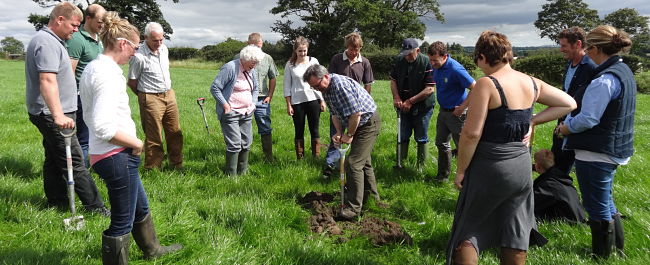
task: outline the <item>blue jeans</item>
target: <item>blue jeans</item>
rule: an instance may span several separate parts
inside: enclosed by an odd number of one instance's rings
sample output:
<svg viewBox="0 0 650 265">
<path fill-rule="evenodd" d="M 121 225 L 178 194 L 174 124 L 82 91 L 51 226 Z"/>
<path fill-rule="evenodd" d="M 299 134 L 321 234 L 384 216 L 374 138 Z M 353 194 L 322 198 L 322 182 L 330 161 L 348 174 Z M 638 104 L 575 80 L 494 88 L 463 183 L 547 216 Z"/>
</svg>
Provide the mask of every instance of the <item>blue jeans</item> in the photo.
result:
<svg viewBox="0 0 650 265">
<path fill-rule="evenodd" d="M 86 168 L 90 166 L 88 149 L 89 147 L 89 131 L 83 119 L 83 111 L 80 96 L 78 96 L 78 108 L 76 114 L 76 134 L 83 153 L 83 157 Z"/>
<path fill-rule="evenodd" d="M 111 221 L 108 229 L 104 231 L 104 235 L 115 237 L 124 235 L 131 232 L 134 222 L 142 220 L 149 212 L 149 208 L 148 199 L 142 184 L 138 171 L 138 167 L 140 163 L 140 157 L 131 154 L 132 149 L 128 148 L 121 152 L 101 160 L 94 164 L 93 168 L 104 181 L 107 187 L 109 198 L 111 205 Z"/>
<path fill-rule="evenodd" d="M 618 213 L 614 203 L 612 195 L 612 187 L 614 176 L 618 165 L 600 162 L 591 162 L 575 160 L 575 165 L 576 173 L 582 195 L 583 204 L 585 209 L 589 215 L 590 220 L 599 221 L 611 221 L 613 215 Z"/>
<path fill-rule="evenodd" d="M 326 164 L 330 166 L 335 166 L 336 161 L 340 160 L 340 154 L 339 152 L 333 144 L 332 138 L 336 133 L 336 129 L 333 123 L 332 119 L 332 115 L 330 113 L 329 117 L 330 127 L 330 137 L 329 139 L 330 143 L 328 146 L 327 152 L 325 160 Z"/>
<path fill-rule="evenodd" d="M 415 115 L 411 115 L 410 113 L 401 112 L 401 126 L 400 130 L 401 136 L 400 142 L 404 143 L 408 142 L 409 138 L 413 132 L 416 143 L 425 143 L 429 142 L 428 134 L 428 130 L 430 122 L 433 112 L 433 107 L 429 109 Z"/>
<path fill-rule="evenodd" d="M 265 104 L 263 102 L 266 97 L 258 97 L 258 100 L 256 104 L 256 108 L 254 112 L 254 115 L 258 130 L 258 134 L 263 135 L 267 135 L 272 133 L 271 122 L 271 111 L 270 102 Z"/>
</svg>

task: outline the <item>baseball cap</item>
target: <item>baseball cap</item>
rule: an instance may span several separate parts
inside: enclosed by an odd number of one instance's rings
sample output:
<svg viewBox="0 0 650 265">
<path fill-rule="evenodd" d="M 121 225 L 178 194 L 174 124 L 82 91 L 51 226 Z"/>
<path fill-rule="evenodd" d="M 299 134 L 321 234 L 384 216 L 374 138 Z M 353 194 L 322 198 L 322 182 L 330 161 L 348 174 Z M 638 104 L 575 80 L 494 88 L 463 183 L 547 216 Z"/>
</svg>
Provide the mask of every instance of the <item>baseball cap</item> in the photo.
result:
<svg viewBox="0 0 650 265">
<path fill-rule="evenodd" d="M 407 55 L 409 53 L 414 49 L 419 47 L 417 40 L 413 38 L 408 38 L 404 40 L 402 44 L 401 49 L 400 55 L 403 56 Z"/>
</svg>

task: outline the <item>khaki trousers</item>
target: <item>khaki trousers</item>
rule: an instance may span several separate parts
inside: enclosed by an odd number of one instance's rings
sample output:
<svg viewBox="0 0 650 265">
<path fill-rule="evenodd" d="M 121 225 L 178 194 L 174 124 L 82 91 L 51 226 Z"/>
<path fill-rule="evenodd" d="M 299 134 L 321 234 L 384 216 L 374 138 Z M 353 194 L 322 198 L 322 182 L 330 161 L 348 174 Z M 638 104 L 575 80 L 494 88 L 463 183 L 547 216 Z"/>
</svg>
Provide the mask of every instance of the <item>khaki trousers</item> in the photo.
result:
<svg viewBox="0 0 650 265">
<path fill-rule="evenodd" d="M 182 154 L 183 140 L 183 136 L 180 126 L 179 113 L 174 90 L 171 89 L 163 93 L 150 93 L 138 92 L 138 100 L 140 111 L 142 127 L 146 137 L 144 145 L 145 161 L 144 166 L 146 169 L 161 168 L 164 155 L 162 135 L 164 129 L 165 140 L 167 144 L 167 149 L 170 167 L 181 167 L 183 158 Z"/>
</svg>

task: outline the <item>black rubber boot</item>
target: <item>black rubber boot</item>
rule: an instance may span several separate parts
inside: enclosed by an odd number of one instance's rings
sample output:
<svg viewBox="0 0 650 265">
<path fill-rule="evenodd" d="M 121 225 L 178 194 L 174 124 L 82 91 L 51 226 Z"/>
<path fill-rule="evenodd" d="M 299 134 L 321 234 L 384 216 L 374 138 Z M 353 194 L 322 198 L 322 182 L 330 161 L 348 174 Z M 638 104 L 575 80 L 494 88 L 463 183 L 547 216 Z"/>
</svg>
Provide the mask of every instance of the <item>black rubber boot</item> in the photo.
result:
<svg viewBox="0 0 650 265">
<path fill-rule="evenodd" d="M 620 213 L 616 213 L 613 217 L 614 223 L 615 245 L 616 248 L 620 254 L 623 254 L 625 237 L 624 236 L 624 228 L 622 222 L 621 215 Z"/>
<path fill-rule="evenodd" d="M 592 251 L 595 257 L 598 258 L 607 259 L 610 255 L 614 246 L 614 221 L 591 221 L 590 219 L 589 224 L 591 229 L 592 241 Z"/>
<path fill-rule="evenodd" d="M 428 147 L 427 143 L 418 143 L 417 148 L 417 167 L 419 171 L 422 171 L 425 165 L 425 162 L 428 156 Z"/>
<path fill-rule="evenodd" d="M 452 155 L 451 151 L 442 151 L 438 148 L 438 172 L 435 178 L 435 180 L 440 182 L 447 181 L 448 178 L 450 174 L 450 167 L 451 163 Z"/>
<path fill-rule="evenodd" d="M 247 149 L 242 149 L 239 153 L 237 163 L 237 174 L 240 175 L 246 174 L 248 169 L 249 150 Z"/>
<path fill-rule="evenodd" d="M 179 244 L 175 244 L 168 246 L 162 246 L 158 240 L 156 234 L 154 226 L 151 215 L 149 212 L 142 221 L 134 223 L 132 232 L 134 240 L 138 246 L 143 252 L 146 259 L 153 259 L 169 253 L 175 252 L 183 248 L 183 246 Z"/>
<path fill-rule="evenodd" d="M 230 176 L 236 176 L 237 174 L 238 159 L 239 153 L 237 152 L 226 152 L 225 173 Z"/>
<path fill-rule="evenodd" d="M 107 236 L 102 233 L 102 263 L 105 265 L 124 265 L 128 264 L 128 252 L 130 239 L 130 235 L 128 234 L 116 237 Z"/>
<path fill-rule="evenodd" d="M 264 135 L 261 135 L 262 148 L 266 161 L 270 162 L 273 161 L 272 140 L 272 134 L 268 134 Z"/>
<path fill-rule="evenodd" d="M 407 158 L 408 158 L 409 146 L 409 141 L 405 141 L 407 142 L 400 143 L 396 145 L 396 154 L 401 154 L 399 158 L 398 156 L 397 158 L 400 162 L 402 167 L 404 167 L 404 163 Z M 396 166 L 397 168 L 397 163 Z"/>
</svg>

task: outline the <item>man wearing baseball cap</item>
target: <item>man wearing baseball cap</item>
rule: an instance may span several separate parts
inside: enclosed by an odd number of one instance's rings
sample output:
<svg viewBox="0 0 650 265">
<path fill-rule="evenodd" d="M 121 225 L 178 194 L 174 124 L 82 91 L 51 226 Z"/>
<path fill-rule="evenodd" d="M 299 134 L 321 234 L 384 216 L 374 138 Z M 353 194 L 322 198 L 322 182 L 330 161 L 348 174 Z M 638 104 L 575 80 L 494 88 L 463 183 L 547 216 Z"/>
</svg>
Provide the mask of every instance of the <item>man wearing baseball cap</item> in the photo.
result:
<svg viewBox="0 0 650 265">
<path fill-rule="evenodd" d="M 414 134 L 414 138 L 417 143 L 417 157 L 418 167 L 421 171 L 427 156 L 428 130 L 429 125 L 435 103 L 435 84 L 433 76 L 433 69 L 427 56 L 421 53 L 417 40 L 412 38 L 408 38 L 403 41 L 400 53 L 395 62 L 392 70 L 390 74 L 391 84 L 391 90 L 393 97 L 393 105 L 401 116 L 400 133 L 400 138 L 397 146 L 398 152 L 401 156 L 398 160 L 407 157 L 410 134 Z"/>
</svg>

